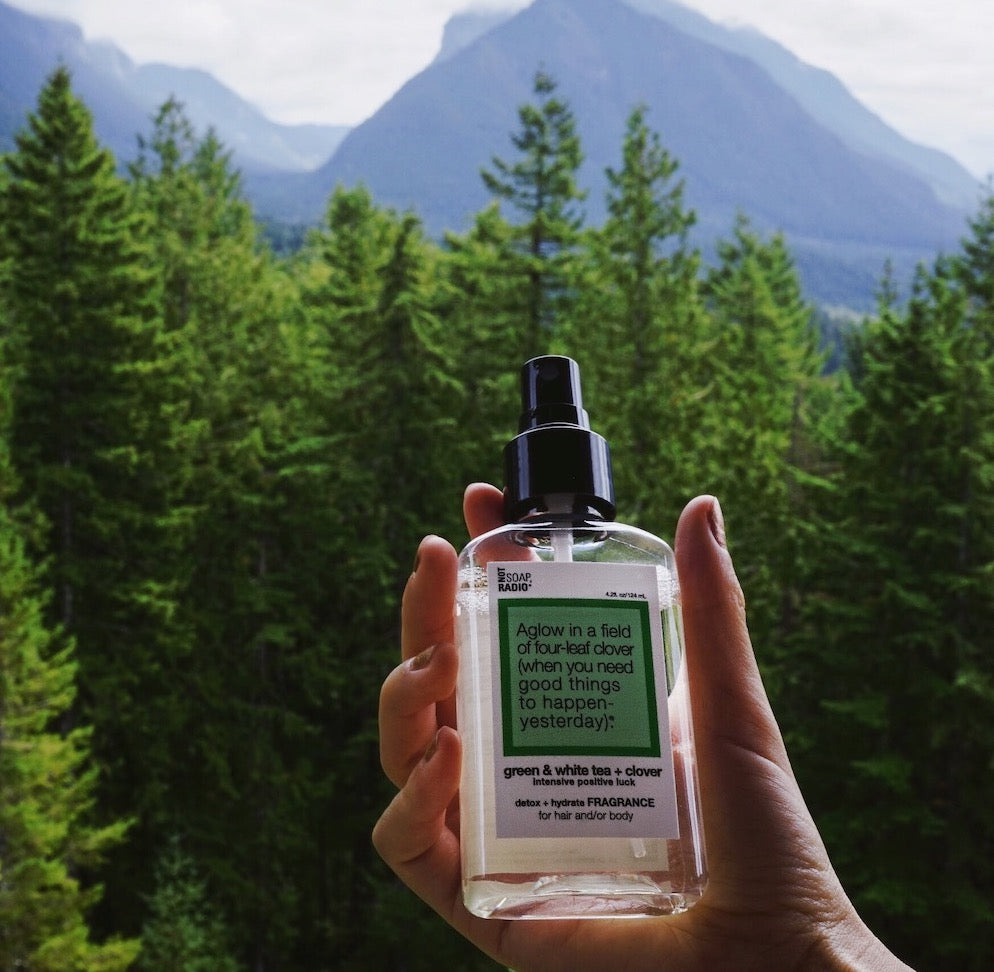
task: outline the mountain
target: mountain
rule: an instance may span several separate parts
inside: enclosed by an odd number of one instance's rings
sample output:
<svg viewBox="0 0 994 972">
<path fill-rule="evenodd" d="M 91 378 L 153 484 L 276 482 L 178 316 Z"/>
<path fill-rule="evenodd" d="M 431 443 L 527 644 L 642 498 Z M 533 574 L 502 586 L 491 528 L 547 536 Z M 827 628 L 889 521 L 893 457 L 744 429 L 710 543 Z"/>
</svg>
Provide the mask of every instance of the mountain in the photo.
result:
<svg viewBox="0 0 994 972">
<path fill-rule="evenodd" d="M 514 159 L 510 137 L 518 128 L 517 108 L 532 99 L 532 79 L 539 68 L 551 75 L 574 110 L 586 157 L 581 175 L 591 224 L 604 217 L 605 167 L 618 167 L 624 122 L 636 103 L 648 106 L 648 121 L 680 164 L 687 202 L 698 213 L 697 242 L 708 255 L 717 237 L 727 235 L 740 211 L 760 230 L 783 230 L 812 300 L 868 308 L 886 261 L 893 263 L 898 281 L 907 280 L 916 264 L 957 246 L 981 194 L 976 180 L 948 155 L 907 141 L 859 103 L 833 75 L 807 65 L 758 32 L 722 27 L 672 0 L 538 0 L 517 14 L 475 11 L 450 19 L 437 58 L 357 129 L 277 125 L 206 72 L 157 64 L 136 65 L 113 44 L 87 42 L 77 25 L 25 14 L 0 0 L 0 151 L 11 146 L 46 77 L 59 61 L 71 69 L 75 88 L 93 112 L 98 135 L 122 161 L 134 157 L 138 133 L 150 130 L 150 117 L 170 94 L 178 98 L 198 131 L 213 126 L 243 172 L 246 189 L 260 216 L 283 222 L 315 223 L 336 185 L 366 184 L 381 204 L 417 211 L 432 235 L 467 228 L 473 215 L 490 201 L 478 174 L 496 156 Z"/>
<path fill-rule="evenodd" d="M 13 146 L 13 134 L 22 127 L 48 74 L 61 62 L 71 70 L 74 89 L 92 111 L 96 133 L 121 161 L 135 156 L 138 134 L 149 131 L 153 114 L 172 95 L 182 102 L 189 119 L 201 133 L 212 125 L 224 145 L 233 151 L 236 164 L 247 173 L 281 170 L 306 171 L 327 160 L 349 129 L 336 126 L 300 125 L 289 126 L 275 123 L 204 71 L 176 68 L 161 64 L 136 65 L 112 43 L 86 41 L 79 27 L 69 22 L 30 15 L 0 1 L 0 150 Z"/>
<path fill-rule="evenodd" d="M 817 121 L 840 137 L 849 147 L 866 154 L 887 158 L 899 167 L 915 174 L 932 186 L 941 201 L 973 211 L 978 201 L 978 181 L 957 161 L 943 152 L 914 143 L 891 128 L 855 98 L 837 77 L 825 70 L 806 64 L 781 45 L 751 28 L 730 28 L 716 24 L 704 16 L 672 0 L 625 0 L 633 8 L 665 20 L 684 32 L 722 48 L 749 58 L 759 65 Z"/>
<path fill-rule="evenodd" d="M 435 59 L 435 64 L 446 60 L 463 48 L 513 16 L 513 12 L 506 10 L 471 10 L 452 15 L 445 25 L 440 49 Z"/>
<path fill-rule="evenodd" d="M 887 258 L 906 274 L 915 263 L 955 244 L 965 229 L 970 177 L 962 171 L 942 198 L 922 174 L 917 153 L 880 148 L 882 122 L 867 123 L 868 114 L 831 76 L 807 67 L 773 43 L 691 19 L 692 34 L 659 15 L 686 10 L 658 0 L 640 2 L 654 14 L 616 0 L 539 0 L 508 19 L 463 21 L 458 37 L 451 29 L 439 57 L 363 124 L 350 133 L 327 164 L 298 182 L 294 215 L 306 219 L 337 184 L 365 183 L 381 203 L 420 212 L 430 233 L 465 229 L 471 216 L 489 201 L 478 173 L 494 156 L 514 157 L 509 135 L 518 128 L 517 107 L 532 98 L 531 82 L 538 67 L 553 76 L 574 111 L 586 155 L 580 181 L 589 188 L 588 216 L 593 223 L 603 216 L 604 167 L 618 165 L 624 121 L 637 103 L 649 106 L 648 120 L 680 163 L 688 202 L 699 214 L 698 236 L 704 245 L 729 232 L 738 211 L 746 212 L 758 228 L 784 230 L 809 289 L 819 300 L 851 302 L 854 292 L 867 304 Z M 830 89 L 834 99 L 823 99 L 816 93 Z"/>
<path fill-rule="evenodd" d="M 914 173 L 931 185 L 939 199 L 951 205 L 972 210 L 977 202 L 977 180 L 957 161 L 943 152 L 914 143 L 891 128 L 853 96 L 837 77 L 827 71 L 807 64 L 781 45 L 751 28 L 731 28 L 716 24 L 705 16 L 673 0 L 623 0 L 632 8 L 663 20 L 682 31 L 716 46 L 747 57 L 761 67 L 817 121 L 839 136 L 849 147 L 867 154 L 886 157 L 903 169 Z M 444 60 L 511 16 L 509 11 L 470 11 L 453 16 L 447 23 L 438 60 Z"/>
</svg>

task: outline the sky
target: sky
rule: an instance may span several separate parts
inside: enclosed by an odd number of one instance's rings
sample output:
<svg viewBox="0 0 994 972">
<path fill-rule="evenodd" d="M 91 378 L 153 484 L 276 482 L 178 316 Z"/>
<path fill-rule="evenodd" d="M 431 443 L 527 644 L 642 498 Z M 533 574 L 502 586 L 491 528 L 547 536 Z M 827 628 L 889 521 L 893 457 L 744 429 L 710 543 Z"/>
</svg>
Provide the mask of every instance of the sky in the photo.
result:
<svg viewBox="0 0 994 972">
<path fill-rule="evenodd" d="M 75 21 L 89 40 L 111 39 L 136 62 L 163 61 L 173 65 L 205 68 L 276 121 L 356 125 L 375 112 L 404 82 L 428 64 L 438 51 L 444 25 L 450 15 L 468 9 L 522 9 L 530 0 L 180 0 L 151 4 L 126 0 L 6 0 L 12 5 L 30 12 Z M 989 44 L 994 34 L 994 3 L 984 0 L 685 0 L 684 4 L 723 24 L 753 27 L 782 44 L 806 62 L 833 72 L 864 104 L 907 137 L 950 153 L 981 179 L 994 172 L 994 63 Z"/>
</svg>

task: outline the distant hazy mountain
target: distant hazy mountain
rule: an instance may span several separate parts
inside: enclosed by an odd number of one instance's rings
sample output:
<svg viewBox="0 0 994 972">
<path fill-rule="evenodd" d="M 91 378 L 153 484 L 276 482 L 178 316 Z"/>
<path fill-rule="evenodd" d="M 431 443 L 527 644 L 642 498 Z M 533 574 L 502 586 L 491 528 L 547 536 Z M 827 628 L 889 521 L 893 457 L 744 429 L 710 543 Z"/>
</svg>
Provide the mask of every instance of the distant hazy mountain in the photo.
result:
<svg viewBox="0 0 994 972">
<path fill-rule="evenodd" d="M 277 125 L 206 72 L 152 64 L 136 66 L 121 50 L 108 43 L 86 41 L 79 27 L 69 22 L 29 15 L 0 1 L 0 150 L 11 147 L 14 133 L 24 125 L 28 113 L 34 109 L 43 81 L 60 62 L 72 71 L 74 89 L 93 112 L 96 132 L 121 161 L 135 157 L 138 133 L 150 131 L 150 118 L 168 97 L 174 96 L 183 103 L 188 118 L 201 133 L 212 125 L 223 143 L 234 152 L 236 162 L 245 172 L 312 169 L 328 159 L 347 131 L 345 127 L 308 125 L 294 126 Z"/>
<path fill-rule="evenodd" d="M 418 212 L 431 234 L 463 229 L 489 200 L 478 173 L 496 156 L 514 159 L 509 135 L 518 129 L 517 108 L 531 99 L 534 74 L 541 68 L 553 76 L 575 113 L 586 157 L 581 174 L 590 222 L 602 219 L 606 166 L 618 167 L 624 122 L 636 103 L 648 106 L 648 121 L 680 164 L 688 203 L 698 214 L 697 240 L 707 253 L 717 236 L 727 235 L 740 211 L 761 229 L 784 231 L 810 296 L 823 302 L 868 306 L 887 259 L 906 279 L 915 263 L 957 245 L 980 194 L 976 180 L 948 155 L 910 143 L 865 108 L 829 73 L 809 66 L 755 31 L 727 29 L 670 0 L 539 0 L 515 15 L 473 12 L 450 19 L 438 58 L 348 136 L 344 127 L 276 125 L 204 71 L 135 64 L 112 44 L 87 42 L 76 25 L 25 14 L 0 1 L 0 152 L 11 145 L 46 77 L 60 61 L 72 70 L 75 88 L 94 113 L 97 133 L 122 161 L 133 157 L 137 133 L 150 130 L 150 116 L 170 94 L 178 98 L 199 131 L 212 124 L 245 174 L 245 184 L 260 216 L 291 222 L 315 222 L 336 184 L 367 184 L 379 203 Z"/>
<path fill-rule="evenodd" d="M 839 136 L 849 147 L 868 154 L 890 159 L 901 168 L 916 174 L 932 186 L 940 200 L 957 207 L 974 208 L 978 200 L 978 181 L 958 162 L 946 153 L 914 143 L 891 128 L 853 96 L 837 77 L 827 71 L 805 63 L 777 42 L 750 28 L 730 28 L 717 24 L 701 14 L 673 0 L 623 0 L 628 6 L 666 21 L 684 32 L 721 48 L 747 57 L 762 68 L 816 120 Z M 470 11 L 453 17 L 447 23 L 438 59 L 443 61 L 513 15 L 509 12 L 484 12 Z"/>
<path fill-rule="evenodd" d="M 580 176 L 590 191 L 587 214 L 593 222 L 603 215 L 604 167 L 618 165 L 624 123 L 633 105 L 647 104 L 649 121 L 681 164 L 689 204 L 698 212 L 702 241 L 729 232 L 737 212 L 745 212 L 760 229 L 783 229 L 802 269 L 809 291 L 825 301 L 869 300 L 886 258 L 905 268 L 955 244 L 964 231 L 972 179 L 941 153 L 921 153 L 860 106 L 831 75 L 806 67 L 781 48 L 757 35 L 724 30 L 665 0 L 640 0 L 651 14 L 616 0 L 538 0 L 509 19 L 465 18 L 450 25 L 440 56 L 362 125 L 351 131 L 329 162 L 297 185 L 294 198 L 298 218 L 312 214 L 336 184 L 366 183 L 380 202 L 421 213 L 430 232 L 465 228 L 471 215 L 489 202 L 478 173 L 496 155 L 514 157 L 509 135 L 518 128 L 517 106 L 531 99 L 533 74 L 540 67 L 553 76 L 574 110 L 587 159 Z M 943 162 L 943 198 L 922 174 L 923 159 Z M 677 16 L 690 23 L 694 33 L 673 26 Z"/>
<path fill-rule="evenodd" d="M 513 11 L 503 10 L 482 11 L 478 10 L 469 10 L 453 15 L 446 23 L 439 52 L 436 56 L 435 63 L 446 60 L 457 52 L 502 23 L 514 16 Z"/>
</svg>

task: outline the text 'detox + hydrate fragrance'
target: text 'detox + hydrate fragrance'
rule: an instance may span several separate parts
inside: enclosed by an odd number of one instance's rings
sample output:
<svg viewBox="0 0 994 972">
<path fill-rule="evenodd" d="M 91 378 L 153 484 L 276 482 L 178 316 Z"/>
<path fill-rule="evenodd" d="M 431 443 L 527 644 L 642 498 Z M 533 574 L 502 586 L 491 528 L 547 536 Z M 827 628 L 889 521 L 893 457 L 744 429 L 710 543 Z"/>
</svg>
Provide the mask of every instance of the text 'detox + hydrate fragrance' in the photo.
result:
<svg viewBox="0 0 994 972">
<path fill-rule="evenodd" d="M 460 554 L 456 625 L 460 656 L 457 708 L 463 755 L 460 807 L 464 901 L 474 915 L 499 918 L 617 917 L 670 914 L 686 910 L 700 898 L 706 882 L 706 867 L 675 563 L 671 547 L 650 533 L 616 522 L 609 446 L 591 427 L 582 403 L 578 367 L 569 357 L 545 356 L 528 361 L 523 368 L 520 432 L 505 448 L 506 525 L 473 540 Z"/>
</svg>

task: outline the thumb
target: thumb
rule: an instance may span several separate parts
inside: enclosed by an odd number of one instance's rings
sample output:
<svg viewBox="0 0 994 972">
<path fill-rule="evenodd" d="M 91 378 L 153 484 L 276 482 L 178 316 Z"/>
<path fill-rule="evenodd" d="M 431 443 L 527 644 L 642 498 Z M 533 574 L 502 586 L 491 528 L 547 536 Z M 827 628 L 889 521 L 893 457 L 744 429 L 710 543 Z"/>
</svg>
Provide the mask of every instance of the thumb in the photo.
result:
<svg viewBox="0 0 994 972">
<path fill-rule="evenodd" d="M 765 692 L 747 628 L 744 598 L 725 543 L 722 513 L 715 497 L 701 496 L 691 502 L 681 516 L 676 535 L 676 550 L 686 642 L 686 663 L 689 678 L 702 797 L 702 804 L 714 895 L 737 894 L 749 870 L 800 844 L 811 847 L 814 830 L 793 776 L 782 737 Z"/>
<path fill-rule="evenodd" d="M 723 516 L 717 498 L 702 495 L 688 504 L 679 521 L 676 537 L 676 552 L 695 722 L 698 731 L 744 748 L 760 751 L 765 757 L 788 767 L 780 733 L 766 695 L 747 628 L 744 597 L 725 543 Z"/>
</svg>

